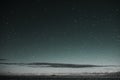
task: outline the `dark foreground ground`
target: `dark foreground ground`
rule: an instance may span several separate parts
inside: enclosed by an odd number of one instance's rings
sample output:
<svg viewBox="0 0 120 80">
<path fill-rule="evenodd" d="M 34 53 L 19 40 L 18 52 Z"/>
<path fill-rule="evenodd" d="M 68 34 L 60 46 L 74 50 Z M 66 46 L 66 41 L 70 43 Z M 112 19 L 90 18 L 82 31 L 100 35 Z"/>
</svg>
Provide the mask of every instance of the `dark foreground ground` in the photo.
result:
<svg viewBox="0 0 120 80">
<path fill-rule="evenodd" d="M 90 78 L 85 77 L 87 78 L 83 77 L 85 78 L 76 78 L 78 77 L 74 78 L 70 77 L 69 78 L 67 77 L 68 78 L 62 77 L 57 78 L 49 77 L 50 78 L 46 77 L 47 78 L 43 77 L 45 78 L 41 77 L 0 77 L 0 80 L 120 80 L 120 78 L 92 78 L 94 77 Z"/>
<path fill-rule="evenodd" d="M 0 80 L 120 80 L 120 77 L 70 77 L 72 76 L 67 77 L 63 76 L 59 77 L 55 76 L 0 76 Z"/>
<path fill-rule="evenodd" d="M 34 76 L 36 75 L 32 76 L 12 76 L 8 75 L 10 76 L 6 75 L 8 76 L 2 75 L 0 75 L 0 80 L 120 80 L 120 72 L 116 72 L 118 73 L 114 73 L 105 75 L 100 76 L 102 75 L 87 76 L 75 76 L 75 75 L 61 76 L 54 75 L 48 76 Z"/>
</svg>

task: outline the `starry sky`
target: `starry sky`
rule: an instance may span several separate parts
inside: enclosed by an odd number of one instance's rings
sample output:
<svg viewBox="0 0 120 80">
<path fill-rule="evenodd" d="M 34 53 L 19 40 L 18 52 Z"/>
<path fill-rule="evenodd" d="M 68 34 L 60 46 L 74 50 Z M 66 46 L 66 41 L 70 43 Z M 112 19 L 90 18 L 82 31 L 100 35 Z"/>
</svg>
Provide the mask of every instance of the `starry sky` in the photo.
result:
<svg viewBox="0 0 120 80">
<path fill-rule="evenodd" d="M 84 64 L 115 64 L 120 65 L 119 60 L 120 62 L 119 56 L 120 58 L 120 7 L 119 2 L 115 1 L 116 0 L 93 1 L 71 0 L 28 0 L 11 0 L 8 1 L 2 0 L 0 2 L 0 58 L 3 59 L 7 59 L 7 62 L 48 62 L 63 63 Z"/>
</svg>

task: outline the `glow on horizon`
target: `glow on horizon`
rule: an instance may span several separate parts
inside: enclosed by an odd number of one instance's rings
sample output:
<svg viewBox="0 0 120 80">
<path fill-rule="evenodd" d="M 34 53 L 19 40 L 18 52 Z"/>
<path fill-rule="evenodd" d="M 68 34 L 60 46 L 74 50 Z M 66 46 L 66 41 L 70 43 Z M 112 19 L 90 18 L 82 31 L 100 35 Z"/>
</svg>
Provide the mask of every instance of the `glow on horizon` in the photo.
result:
<svg viewBox="0 0 120 80">
<path fill-rule="evenodd" d="M 88 73 L 92 74 L 93 73 L 108 73 L 119 72 L 120 70 L 120 66 L 114 67 L 100 67 L 86 68 L 59 68 L 45 67 L 38 67 L 40 66 L 36 67 L 31 67 L 25 66 L 11 65 L 7 66 L 3 65 L 0 65 L 0 68 L 4 68 L 0 71 L 0 74 L 11 75 L 55 75 L 53 74 L 58 75 L 68 75 L 73 74 L 80 75 L 84 74 L 85 75 Z"/>
</svg>

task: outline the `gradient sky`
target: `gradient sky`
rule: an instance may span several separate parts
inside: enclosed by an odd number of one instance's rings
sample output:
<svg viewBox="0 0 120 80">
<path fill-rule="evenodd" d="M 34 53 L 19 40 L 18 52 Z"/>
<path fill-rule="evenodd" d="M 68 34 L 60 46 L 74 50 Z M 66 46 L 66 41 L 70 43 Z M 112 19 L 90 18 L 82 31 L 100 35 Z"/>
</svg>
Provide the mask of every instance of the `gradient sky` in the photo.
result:
<svg viewBox="0 0 120 80">
<path fill-rule="evenodd" d="M 0 5 L 0 58 L 3 59 L 8 59 L 8 61 L 13 62 L 56 62 L 61 63 L 94 64 L 118 64 L 120 65 L 120 31 L 120 7 L 119 2 L 115 2 L 115 0 L 93 1 L 71 0 L 70 1 L 64 0 L 32 0 L 26 1 L 28 0 L 22 1 L 21 0 L 7 1 L 1 0 Z"/>
</svg>

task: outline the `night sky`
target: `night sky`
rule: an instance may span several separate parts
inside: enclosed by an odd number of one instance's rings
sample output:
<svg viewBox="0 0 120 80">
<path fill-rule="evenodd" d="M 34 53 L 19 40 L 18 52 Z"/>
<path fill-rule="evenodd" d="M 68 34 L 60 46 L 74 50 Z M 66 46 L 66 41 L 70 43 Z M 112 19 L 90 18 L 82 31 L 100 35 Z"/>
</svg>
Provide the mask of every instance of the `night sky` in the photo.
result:
<svg viewBox="0 0 120 80">
<path fill-rule="evenodd" d="M 0 58 L 3 59 L 7 59 L 7 62 L 45 62 L 62 63 L 85 64 L 107 64 L 120 65 L 120 10 L 120 2 L 115 1 L 115 0 L 94 1 L 88 0 L 90 1 L 74 0 L 23 0 L 25 1 L 19 0 L 11 0 L 7 1 L 5 0 L 1 0 L 0 3 Z"/>
</svg>

